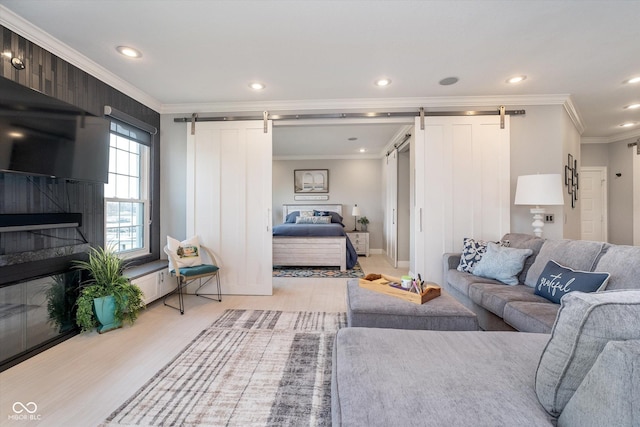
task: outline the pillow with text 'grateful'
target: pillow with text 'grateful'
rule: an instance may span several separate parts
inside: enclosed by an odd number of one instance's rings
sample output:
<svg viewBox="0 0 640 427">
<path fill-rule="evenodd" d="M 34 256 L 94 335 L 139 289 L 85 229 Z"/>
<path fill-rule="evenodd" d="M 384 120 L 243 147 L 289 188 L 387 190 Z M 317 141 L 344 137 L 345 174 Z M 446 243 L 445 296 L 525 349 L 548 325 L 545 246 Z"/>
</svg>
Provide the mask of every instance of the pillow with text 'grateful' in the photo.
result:
<svg viewBox="0 0 640 427">
<path fill-rule="evenodd" d="M 563 266 L 550 259 L 538 279 L 535 288 L 535 294 L 543 297 L 555 303 L 559 304 L 562 297 L 566 294 L 573 291 L 579 291 L 588 293 L 603 290 L 611 274 L 603 272 L 589 272 L 574 270 Z"/>
</svg>

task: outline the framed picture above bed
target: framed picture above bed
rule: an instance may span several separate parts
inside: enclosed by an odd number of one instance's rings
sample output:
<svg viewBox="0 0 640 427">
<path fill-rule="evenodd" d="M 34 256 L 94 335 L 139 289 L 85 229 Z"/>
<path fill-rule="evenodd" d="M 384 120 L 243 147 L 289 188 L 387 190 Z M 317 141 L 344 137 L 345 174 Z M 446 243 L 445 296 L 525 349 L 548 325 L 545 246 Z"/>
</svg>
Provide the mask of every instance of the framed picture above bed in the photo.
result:
<svg viewBox="0 0 640 427">
<path fill-rule="evenodd" d="M 299 169 L 294 171 L 294 193 L 329 193 L 329 180 L 328 169 Z"/>
</svg>

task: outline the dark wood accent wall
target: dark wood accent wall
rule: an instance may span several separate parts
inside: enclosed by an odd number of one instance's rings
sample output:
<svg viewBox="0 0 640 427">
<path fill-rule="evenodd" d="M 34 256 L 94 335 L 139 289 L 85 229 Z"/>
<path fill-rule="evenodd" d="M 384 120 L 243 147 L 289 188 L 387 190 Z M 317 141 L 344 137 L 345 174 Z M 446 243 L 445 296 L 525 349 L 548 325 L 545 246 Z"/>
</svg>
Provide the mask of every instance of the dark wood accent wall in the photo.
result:
<svg viewBox="0 0 640 427">
<path fill-rule="evenodd" d="M 0 52 L 10 51 L 25 62 L 25 70 L 16 70 L 7 58 L 0 58 L 0 76 L 4 77 L 81 108 L 96 116 L 102 116 L 104 106 L 109 105 L 157 128 L 159 132 L 153 137 L 151 161 L 152 177 L 151 201 L 153 222 L 151 235 L 152 255 L 139 262 L 158 260 L 160 253 L 159 230 L 160 225 L 159 146 L 160 114 L 8 29 L 0 25 Z M 80 243 L 85 240 L 92 245 L 103 245 L 104 214 L 103 185 L 6 173 L 0 173 L 0 213 L 82 212 L 84 224 L 78 229 L 53 231 L 0 233 L 0 256 L 33 252 Z M 3 277 L 15 279 L 15 271 L 24 271 L 28 279 L 28 264 L 8 266 L 0 260 L 0 286 Z M 52 270 L 60 270 L 55 260 L 51 260 Z M 60 260 L 69 258 L 60 255 Z"/>
</svg>

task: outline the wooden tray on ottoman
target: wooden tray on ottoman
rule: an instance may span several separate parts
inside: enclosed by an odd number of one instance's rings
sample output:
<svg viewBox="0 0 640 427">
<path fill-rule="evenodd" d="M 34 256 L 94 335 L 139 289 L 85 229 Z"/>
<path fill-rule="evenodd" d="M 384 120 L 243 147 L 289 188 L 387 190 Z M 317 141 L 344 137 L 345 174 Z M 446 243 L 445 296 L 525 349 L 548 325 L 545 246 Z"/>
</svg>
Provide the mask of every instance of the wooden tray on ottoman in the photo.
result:
<svg viewBox="0 0 640 427">
<path fill-rule="evenodd" d="M 361 279 L 359 279 L 359 286 L 363 288 L 375 291 L 383 294 L 392 296 L 411 302 L 418 304 L 422 304 L 441 295 L 441 287 L 434 283 L 426 282 L 424 291 L 420 294 L 399 288 L 389 286 L 389 283 L 401 283 L 401 279 L 390 276 L 382 275 L 382 278 L 372 281 Z"/>
</svg>

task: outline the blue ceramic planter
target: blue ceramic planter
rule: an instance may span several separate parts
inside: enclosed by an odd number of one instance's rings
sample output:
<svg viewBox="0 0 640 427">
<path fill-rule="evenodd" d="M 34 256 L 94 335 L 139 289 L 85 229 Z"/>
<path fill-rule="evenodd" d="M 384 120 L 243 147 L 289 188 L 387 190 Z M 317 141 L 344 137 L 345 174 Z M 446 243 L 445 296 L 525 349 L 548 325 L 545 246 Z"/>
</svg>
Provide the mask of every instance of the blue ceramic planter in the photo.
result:
<svg viewBox="0 0 640 427">
<path fill-rule="evenodd" d="M 114 296 L 106 296 L 108 297 L 94 298 L 94 308 L 97 320 L 100 324 L 97 329 L 98 333 L 103 333 L 113 329 L 121 328 L 122 324 L 120 321 L 116 321 L 115 316 L 116 303 Z"/>
</svg>

